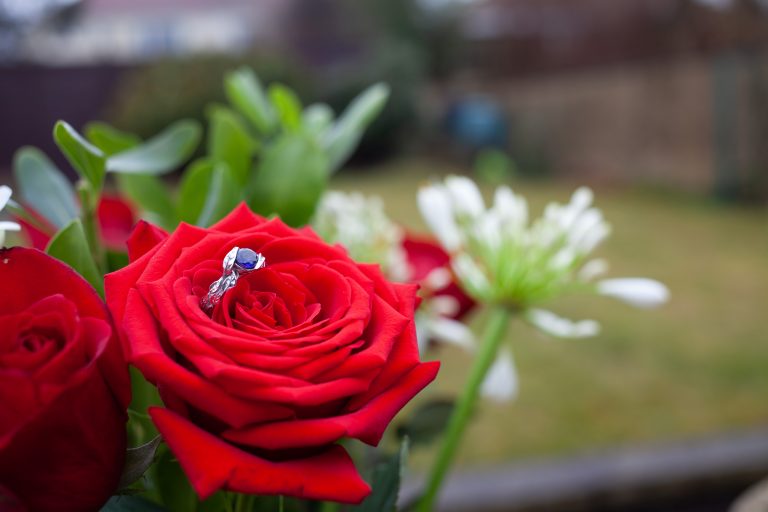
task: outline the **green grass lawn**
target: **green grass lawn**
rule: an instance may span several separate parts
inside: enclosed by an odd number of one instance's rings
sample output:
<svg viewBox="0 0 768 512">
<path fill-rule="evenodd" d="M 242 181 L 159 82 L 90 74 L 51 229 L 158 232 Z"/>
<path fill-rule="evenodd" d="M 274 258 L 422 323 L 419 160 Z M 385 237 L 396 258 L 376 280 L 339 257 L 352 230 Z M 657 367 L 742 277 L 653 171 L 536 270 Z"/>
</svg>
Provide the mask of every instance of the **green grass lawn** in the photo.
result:
<svg viewBox="0 0 768 512">
<path fill-rule="evenodd" d="M 565 317 L 598 319 L 604 328 L 599 336 L 584 340 L 550 340 L 518 321 L 511 324 L 508 342 L 514 351 L 521 379 L 520 397 L 512 404 L 483 403 L 459 454 L 459 463 L 474 464 L 508 461 L 515 458 L 574 453 L 597 448 L 679 438 L 768 424 L 768 211 L 721 205 L 707 200 L 639 190 L 596 189 L 597 203 L 613 227 L 613 234 L 598 252 L 611 262 L 610 276 L 646 276 L 662 280 L 672 289 L 671 303 L 659 310 L 637 310 L 616 301 L 596 296 L 570 297 L 548 306 Z M 415 202 L 416 187 L 425 180 L 444 174 L 449 170 L 423 162 L 409 162 L 356 172 L 349 172 L 336 177 L 332 187 L 382 196 L 391 217 L 414 230 L 424 230 Z M 447 347 L 434 355 L 444 363 L 436 382 L 421 398 L 455 393 L 463 384 L 469 364 L 468 355 Z M 512 187 L 526 195 L 537 217 L 546 201 L 566 201 L 575 186 L 548 182 L 513 182 Z M 415 453 L 415 466 L 424 466 L 430 453 Z"/>
</svg>

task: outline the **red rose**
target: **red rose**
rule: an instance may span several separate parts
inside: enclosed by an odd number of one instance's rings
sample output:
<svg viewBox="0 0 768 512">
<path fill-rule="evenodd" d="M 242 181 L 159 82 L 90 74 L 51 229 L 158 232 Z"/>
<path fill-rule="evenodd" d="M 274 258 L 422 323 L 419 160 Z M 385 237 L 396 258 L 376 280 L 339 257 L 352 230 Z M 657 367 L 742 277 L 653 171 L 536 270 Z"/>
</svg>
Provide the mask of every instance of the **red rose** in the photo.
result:
<svg viewBox="0 0 768 512">
<path fill-rule="evenodd" d="M 97 511 L 116 489 L 125 458 L 127 409 L 130 398 L 130 385 L 127 369 L 105 307 L 92 287 L 69 267 L 35 249 L 0 249 L 0 281 L 4 289 L 0 296 L 0 510 L 59 511 Z"/>
<path fill-rule="evenodd" d="M 166 407 L 150 409 L 151 417 L 202 499 L 221 488 L 252 494 L 276 494 L 353 503 L 361 501 L 371 490 L 361 478 L 345 450 L 335 442 L 345 437 L 376 445 L 393 416 L 437 375 L 438 363 L 419 363 L 413 318 L 416 286 L 388 282 L 376 266 L 355 264 L 342 249 L 323 243 L 310 229 L 294 230 L 278 220 L 266 221 L 242 205 L 210 230 L 182 224 L 170 237 L 148 223 L 139 223 L 128 243 L 131 265 L 106 277 L 107 302 L 121 331 L 126 355 L 159 390 Z M 209 317 L 199 305 L 210 284 L 221 275 L 222 258 L 234 246 L 253 249 L 266 257 L 267 267 L 242 276 L 236 286 L 227 292 Z"/>
<path fill-rule="evenodd" d="M 131 205 L 119 196 L 103 195 L 97 209 L 97 215 L 101 239 L 105 247 L 115 251 L 124 252 L 126 248 L 126 241 L 131 232 L 136 221 L 136 217 Z M 48 221 L 36 214 L 36 219 L 45 229 L 41 230 L 21 219 L 16 219 L 22 226 L 32 246 L 41 250 L 45 248 L 56 230 Z"/>
<path fill-rule="evenodd" d="M 423 283 L 431 273 L 437 269 L 444 269 L 450 273 L 450 256 L 441 246 L 431 239 L 416 237 L 412 235 L 407 235 L 402 243 L 411 272 L 410 281 L 418 283 Z M 429 290 L 433 296 L 451 296 L 457 301 L 458 308 L 453 317 L 457 319 L 462 317 L 474 307 L 475 303 L 456 283 L 455 279 L 434 290 Z M 424 287 L 428 289 L 429 285 Z"/>
</svg>

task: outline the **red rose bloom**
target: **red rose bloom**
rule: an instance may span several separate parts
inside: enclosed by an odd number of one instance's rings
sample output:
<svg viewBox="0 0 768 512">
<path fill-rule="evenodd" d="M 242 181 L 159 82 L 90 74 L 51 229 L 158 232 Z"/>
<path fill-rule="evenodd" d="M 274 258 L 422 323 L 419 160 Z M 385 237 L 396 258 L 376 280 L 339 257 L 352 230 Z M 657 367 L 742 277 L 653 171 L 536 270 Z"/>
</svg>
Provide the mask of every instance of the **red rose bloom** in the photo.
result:
<svg viewBox="0 0 768 512">
<path fill-rule="evenodd" d="M 441 246 L 431 239 L 407 235 L 402 243 L 411 272 L 410 282 L 420 283 L 426 279 L 432 271 L 443 268 L 450 272 L 450 256 Z M 475 303 L 458 285 L 454 280 L 436 290 L 430 290 L 433 296 L 451 296 L 457 301 L 458 308 L 453 318 L 460 319 L 474 307 Z"/>
<path fill-rule="evenodd" d="M 130 386 L 127 368 L 112 329 L 106 309 L 93 288 L 69 267 L 35 249 L 0 249 L 0 280 L 4 289 L 0 296 L 0 510 L 57 511 L 97 511 L 116 489 L 125 458 L 127 409 L 130 398 Z"/>
<path fill-rule="evenodd" d="M 353 503 L 361 501 L 371 490 L 361 478 L 345 450 L 335 442 L 345 437 L 376 445 L 393 416 L 437 375 L 438 363 L 419 363 L 413 318 L 416 286 L 387 282 L 377 266 L 356 264 L 343 249 L 325 244 L 310 229 L 294 230 L 278 220 L 264 220 L 242 205 L 209 230 L 183 224 L 170 236 L 145 222 L 138 225 L 128 243 L 131 265 L 106 277 L 107 302 L 122 333 L 126 356 L 158 389 L 167 408 L 151 408 L 150 415 L 202 499 L 221 488 L 252 494 L 276 494 Z M 242 276 L 235 287 L 228 291 L 209 316 L 199 305 L 210 284 L 221 276 L 222 259 L 233 246 L 252 249 L 266 256 L 267 267 Z"/>
</svg>

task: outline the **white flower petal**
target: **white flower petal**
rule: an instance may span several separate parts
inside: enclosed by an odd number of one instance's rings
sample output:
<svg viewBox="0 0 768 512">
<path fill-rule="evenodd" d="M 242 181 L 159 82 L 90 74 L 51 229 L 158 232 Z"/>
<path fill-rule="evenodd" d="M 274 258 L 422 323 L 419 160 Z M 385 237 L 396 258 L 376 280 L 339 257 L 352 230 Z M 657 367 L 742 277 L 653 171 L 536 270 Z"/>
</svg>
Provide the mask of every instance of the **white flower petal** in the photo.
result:
<svg viewBox="0 0 768 512">
<path fill-rule="evenodd" d="M 5 185 L 0 185 L 0 212 L 5 207 L 9 200 L 12 194 L 12 189 Z"/>
<path fill-rule="evenodd" d="M 578 272 L 578 279 L 585 281 L 590 281 L 599 276 L 605 274 L 608 270 L 608 263 L 605 259 L 597 258 L 598 259 L 593 259 L 585 263 Z"/>
<path fill-rule="evenodd" d="M 518 376 L 515 367 L 511 352 L 508 349 L 504 348 L 499 351 L 497 358 L 489 370 L 481 386 L 481 392 L 482 396 L 498 402 L 505 402 L 514 399 L 517 395 L 519 388 Z"/>
<path fill-rule="evenodd" d="M 665 303 L 669 300 L 670 293 L 668 288 L 662 283 L 653 279 L 643 278 L 618 278 L 601 280 L 596 284 L 597 292 L 603 295 L 616 298 L 636 307 L 645 308 L 650 308 L 659 306 Z"/>
<path fill-rule="evenodd" d="M 452 317 L 457 314 L 460 308 L 460 303 L 455 297 L 447 295 L 443 295 L 441 296 L 434 296 L 427 301 L 427 305 L 431 311 L 439 315 L 447 317 Z"/>
<path fill-rule="evenodd" d="M 464 324 L 458 321 L 443 317 L 434 317 L 429 320 L 427 330 L 431 339 L 439 343 L 445 343 L 461 347 L 471 352 L 475 350 L 475 339 L 471 330 Z"/>
<path fill-rule="evenodd" d="M 4 221 L 0 221 L 0 231 L 20 231 L 21 228 L 20 225 L 14 222 Z"/>
<path fill-rule="evenodd" d="M 462 253 L 455 257 L 453 261 L 453 269 L 461 284 L 463 289 L 476 292 L 474 293 L 480 297 L 487 296 L 492 290 L 491 284 L 481 268 L 469 255 Z"/>
<path fill-rule="evenodd" d="M 527 320 L 541 331 L 554 337 L 563 338 L 584 338 L 593 336 L 599 333 L 600 327 L 596 321 L 592 320 L 571 321 L 571 320 L 561 317 L 550 311 L 533 308 L 527 311 L 525 315 Z"/>
<path fill-rule="evenodd" d="M 422 284 L 426 287 L 432 290 L 439 290 L 449 285 L 453 279 L 450 270 L 445 267 L 436 267 L 428 273 L 426 277 L 423 279 Z"/>
<path fill-rule="evenodd" d="M 485 205 L 481 194 L 476 184 L 469 178 L 462 176 L 448 176 L 445 181 L 445 185 L 453 203 L 453 206 L 456 211 L 462 213 L 475 217 L 481 215 L 485 210 Z"/>
<path fill-rule="evenodd" d="M 461 245 L 462 239 L 459 229 L 455 222 L 453 206 L 450 198 L 442 186 L 428 186 L 420 189 L 418 193 L 417 200 L 420 211 L 427 224 L 446 250 L 450 252 L 457 250 Z"/>
</svg>

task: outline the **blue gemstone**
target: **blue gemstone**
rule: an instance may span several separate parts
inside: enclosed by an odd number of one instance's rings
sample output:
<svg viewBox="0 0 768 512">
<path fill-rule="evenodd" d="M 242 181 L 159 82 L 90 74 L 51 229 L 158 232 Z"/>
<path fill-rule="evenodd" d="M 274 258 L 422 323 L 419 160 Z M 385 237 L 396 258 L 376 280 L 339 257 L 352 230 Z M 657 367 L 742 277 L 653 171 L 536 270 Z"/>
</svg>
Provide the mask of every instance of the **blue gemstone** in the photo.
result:
<svg viewBox="0 0 768 512">
<path fill-rule="evenodd" d="M 249 270 L 253 270 L 256 266 L 259 259 L 258 254 L 254 251 L 250 249 L 246 248 L 242 248 L 238 250 L 235 261 L 237 265 L 244 269 Z"/>
</svg>

